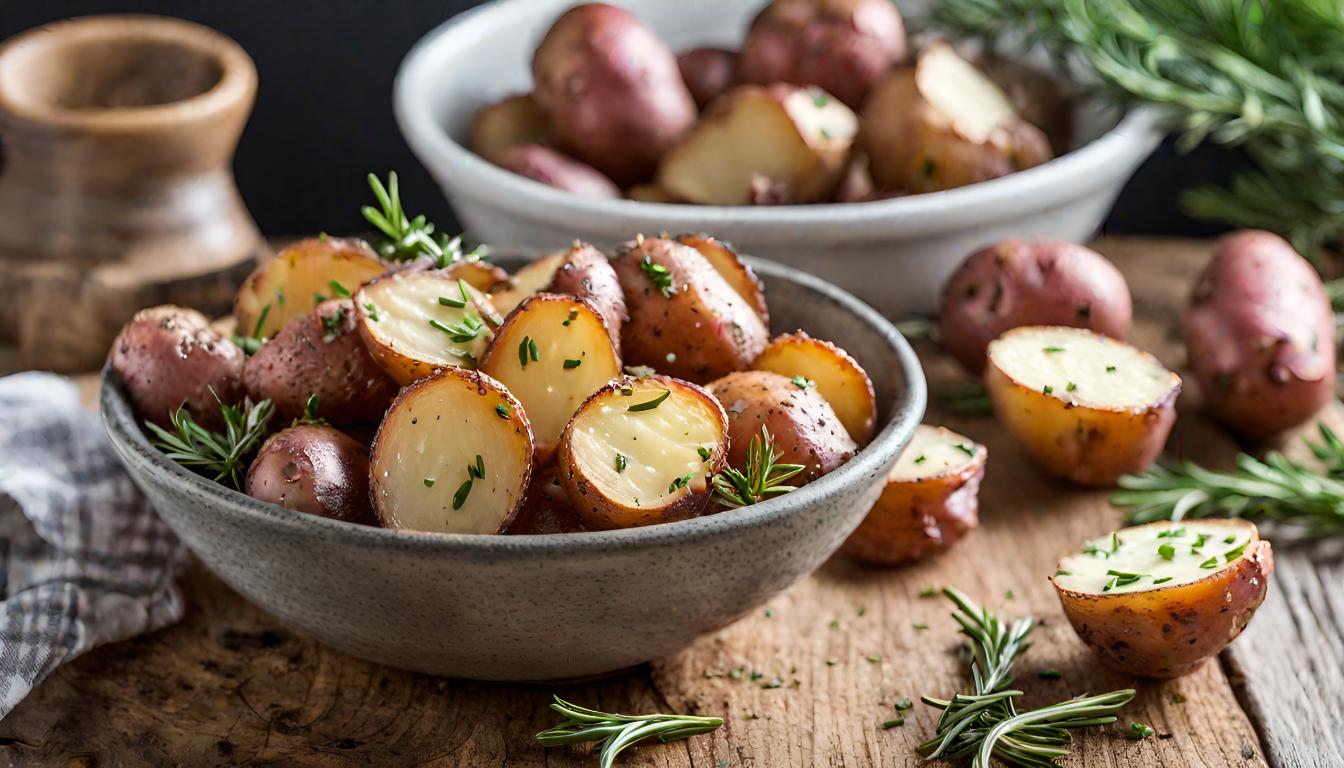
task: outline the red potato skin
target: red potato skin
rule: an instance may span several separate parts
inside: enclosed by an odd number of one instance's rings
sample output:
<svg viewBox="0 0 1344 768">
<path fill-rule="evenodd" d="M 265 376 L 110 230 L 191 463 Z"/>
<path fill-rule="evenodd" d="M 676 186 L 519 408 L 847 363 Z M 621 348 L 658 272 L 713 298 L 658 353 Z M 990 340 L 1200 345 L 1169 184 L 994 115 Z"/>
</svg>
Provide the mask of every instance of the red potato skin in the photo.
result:
<svg viewBox="0 0 1344 768">
<path fill-rule="evenodd" d="M 109 356 L 110 365 L 120 378 L 138 415 L 162 427 L 171 427 L 170 414 L 183 405 L 198 424 L 213 430 L 223 427 L 220 404 L 235 404 L 244 397 L 243 374 L 246 357 L 241 349 L 212 329 L 204 315 L 194 310 L 165 305 L 141 310 L 124 326 L 113 342 Z"/>
<path fill-rule="evenodd" d="M 988 343 L 1012 328 L 1031 325 L 1052 325 L 1085 328 L 1121 340 L 1129 333 L 1132 320 L 1132 301 L 1128 286 L 1118 269 L 1100 254 L 1076 244 L 1059 241 L 1009 239 L 976 252 L 968 256 L 945 283 L 941 300 L 941 332 L 944 346 L 970 373 L 979 374 L 985 369 Z"/>
<path fill-rule="evenodd" d="M 535 473 L 530 482 L 523 504 L 515 517 L 503 532 L 507 535 L 526 535 L 571 533 L 587 530 L 577 512 L 571 504 L 560 482 L 557 469 L 553 465 Z"/>
<path fill-rule="evenodd" d="M 1189 673 L 1234 640 L 1242 632 L 1265 597 L 1274 565 L 1271 547 L 1268 541 L 1257 540 L 1231 569 L 1179 587 L 1109 595 L 1097 595 L 1058 589 L 1065 615 L 1081 639 L 1109 666 L 1124 673 L 1153 678 L 1173 678 Z"/>
<path fill-rule="evenodd" d="M 1267 437 L 1307 421 L 1333 399 L 1336 361 L 1333 312 L 1321 282 L 1313 268 L 1285 240 L 1268 232 L 1251 230 L 1226 235 L 1216 243 L 1213 259 L 1198 278 L 1183 313 L 1183 332 L 1188 354 L 1188 363 L 1199 386 L 1205 407 L 1215 418 L 1243 436 L 1254 439 Z"/>
<path fill-rule="evenodd" d="M 309 396 L 316 394 L 319 400 L 319 416 L 337 425 L 379 421 L 397 393 L 398 385 L 373 360 L 358 331 L 358 321 L 354 303 L 349 299 L 331 299 L 319 304 L 314 311 L 295 318 L 248 360 L 243 374 L 249 396 L 254 400 L 271 399 L 282 419 L 293 419 L 303 416 Z"/>
<path fill-rule="evenodd" d="M 858 448 L 830 406 L 814 388 L 800 388 L 781 375 L 763 371 L 743 371 L 731 373 L 711 383 L 707 388 L 724 407 L 728 417 L 729 450 L 727 463 L 734 467 L 746 466 L 750 441 L 766 427 L 774 439 L 776 448 L 782 455 L 778 462 L 804 465 L 804 471 L 790 480 L 791 484 L 801 485 L 819 478 L 838 468 L 854 456 Z"/>
<path fill-rule="evenodd" d="M 871 88 L 890 68 L 906 59 L 908 50 L 903 21 L 895 5 L 887 0 L 776 0 L 760 12 L 752 23 L 738 61 L 737 77 L 740 82 L 766 85 L 777 82 L 819 86 L 855 110 L 859 109 Z"/>
<path fill-rule="evenodd" d="M 557 19 L 537 49 L 533 58 L 534 98 L 550 119 L 562 149 L 599 170 L 623 187 L 650 179 L 662 154 L 680 139 L 696 118 L 696 105 L 680 74 L 675 56 L 653 31 L 626 10 L 597 2 L 574 6 Z"/>
<path fill-rule="evenodd" d="M 621 353 L 621 329 L 629 318 L 623 290 L 615 270 L 605 255 L 591 244 L 578 242 L 567 253 L 564 260 L 556 268 L 548 285 L 543 291 L 571 295 L 581 299 L 587 299 L 603 318 L 612 336 L 613 344 L 619 357 Z"/>
<path fill-rule="evenodd" d="M 568 157 L 555 150 L 537 144 L 527 144 L 511 148 L 502 154 L 500 165 L 507 170 L 546 185 L 583 197 L 594 199 L 609 199 L 621 197 L 620 189 L 608 178 L 591 166 Z"/>
<path fill-rule="evenodd" d="M 708 104 L 731 87 L 736 78 L 737 60 L 738 56 L 736 52 L 719 48 L 701 47 L 684 52 L 677 57 L 678 65 L 682 76 L 698 107 L 703 110 Z"/>
<path fill-rule="evenodd" d="M 269 438 L 262 446 L 248 471 L 245 488 L 249 496 L 300 512 L 363 525 L 378 526 L 369 497 L 369 458 L 366 446 L 334 428 L 323 425 L 297 425 L 285 429 Z"/>
</svg>

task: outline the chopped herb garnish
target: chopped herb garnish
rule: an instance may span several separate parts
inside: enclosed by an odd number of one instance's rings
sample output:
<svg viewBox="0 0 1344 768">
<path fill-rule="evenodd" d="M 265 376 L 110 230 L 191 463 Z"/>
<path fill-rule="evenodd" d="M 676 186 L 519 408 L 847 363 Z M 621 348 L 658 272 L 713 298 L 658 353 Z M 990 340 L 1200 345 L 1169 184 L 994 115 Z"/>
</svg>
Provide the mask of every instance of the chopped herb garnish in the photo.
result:
<svg viewBox="0 0 1344 768">
<path fill-rule="evenodd" d="M 468 466 L 469 477 L 473 477 L 477 479 L 484 479 L 485 473 L 483 459 L 481 455 L 477 453 L 475 464 Z"/>
<path fill-rule="evenodd" d="M 926 457 L 923 453 L 914 459 L 913 462 L 918 465 L 923 463 L 926 461 Z"/>
<path fill-rule="evenodd" d="M 922 623 L 916 623 L 912 625 L 914 630 L 919 631 L 923 631 L 929 629 L 929 625 Z"/>
<path fill-rule="evenodd" d="M 706 447 L 702 446 L 697 446 L 697 452 L 701 459 L 706 461 L 710 459 L 712 454 Z"/>
<path fill-rule="evenodd" d="M 1114 373 L 1117 371 L 1117 367 L 1114 365 L 1108 365 L 1105 369 L 1107 373 Z"/>
<path fill-rule="evenodd" d="M 627 408 L 627 412 L 639 412 L 651 410 L 656 408 L 670 396 L 670 390 L 664 389 L 662 394 L 651 400 L 632 405 Z"/>
<path fill-rule="evenodd" d="M 1165 583 L 1172 580 L 1173 577 L 1168 576 L 1156 579 L 1152 582 L 1155 585 Z"/>
<path fill-rule="evenodd" d="M 834 666 L 839 663 L 838 659 L 834 657 L 827 657 L 824 661 L 827 666 Z"/>
<path fill-rule="evenodd" d="M 872 663 L 880 663 L 883 657 L 879 654 L 872 654 L 867 656 L 866 655 L 866 660 Z"/>
<path fill-rule="evenodd" d="M 828 96 L 823 92 L 817 90 L 814 94 L 813 99 L 814 106 L 819 108 L 824 107 L 828 104 Z"/>
<path fill-rule="evenodd" d="M 904 725 L 905 721 L 904 715 L 896 718 L 883 722 L 881 727 L 885 730 Z"/>
<path fill-rule="evenodd" d="M 1235 542 L 1237 537 L 1236 534 L 1230 534 L 1223 539 L 1223 543 L 1230 544 Z"/>
<path fill-rule="evenodd" d="M 764 613 L 765 618 L 770 619 L 774 618 L 775 614 L 774 609 L 766 608 Z"/>
<path fill-rule="evenodd" d="M 816 385 L 815 381 L 809 379 L 801 375 L 795 375 L 790 380 L 792 384 L 801 389 L 806 389 L 810 387 L 814 387 Z"/>
<path fill-rule="evenodd" d="M 430 326 L 449 335 L 450 339 L 456 343 L 467 343 L 477 338 L 483 330 L 484 325 L 480 318 L 471 313 L 466 313 L 459 324 L 451 325 L 446 325 L 433 318 L 429 322 Z"/>
<path fill-rule="evenodd" d="M 1052 394 L 1054 388 L 1050 385 L 1045 385 L 1043 388 L 1043 394 Z"/>
<path fill-rule="evenodd" d="M 506 420 L 510 418 L 510 413 L 507 405 L 502 403 L 495 406 L 495 411 L 499 417 Z"/>
<path fill-rule="evenodd" d="M 1048 353 L 1055 353 L 1064 352 L 1065 348 L 1061 346 L 1052 346 L 1043 347 L 1043 352 Z"/>
<path fill-rule="evenodd" d="M 1215 556 L 1209 558 L 1200 564 L 1201 569 L 1211 569 L 1217 567 L 1218 563 L 1218 558 L 1215 554 Z"/>
<path fill-rule="evenodd" d="M 667 493 L 670 494 L 674 493 L 678 490 L 687 486 L 694 475 L 694 472 L 674 479 L 669 486 Z"/>
<path fill-rule="evenodd" d="M 1184 536 L 1186 531 L 1185 527 L 1172 527 L 1157 534 L 1157 538 L 1179 538 Z"/>
<path fill-rule="evenodd" d="M 912 708 L 913 704 L 909 698 L 903 698 L 895 703 L 895 709 L 898 711 L 905 711 Z"/>
<path fill-rule="evenodd" d="M 1170 699 L 1172 703 L 1177 704 L 1181 704 L 1186 702 L 1186 698 L 1182 693 L 1176 692 L 1171 695 Z"/>
<path fill-rule="evenodd" d="M 362 305 L 371 321 L 378 322 L 380 321 L 380 317 L 376 307 L 373 303 L 367 302 Z"/>
<path fill-rule="evenodd" d="M 1074 392 L 1077 388 L 1076 384 L 1071 381 L 1066 384 L 1066 392 Z"/>
<path fill-rule="evenodd" d="M 919 598 L 932 598 L 937 597 L 939 593 L 937 589 L 933 587 L 927 587 L 922 589 L 919 593 Z"/>
<path fill-rule="evenodd" d="M 965 443 L 958 443 L 954 446 L 963 452 L 967 455 L 973 457 L 975 456 L 976 452 L 973 446 Z"/>
<path fill-rule="evenodd" d="M 432 478 L 424 478 L 423 481 L 425 488 L 431 488 L 434 486 L 435 480 Z"/>
<path fill-rule="evenodd" d="M 829 629 L 834 630 L 838 630 L 840 627 L 840 622 L 837 620 L 833 620 L 828 625 Z"/>
<path fill-rule="evenodd" d="M 442 296 L 437 298 L 440 305 L 456 308 L 464 308 L 466 305 L 466 300 L 454 299 Z"/>
<path fill-rule="evenodd" d="M 351 298 L 352 295 L 350 291 L 337 281 L 333 279 L 329 283 L 332 293 L 335 296 L 343 298 Z"/>
<path fill-rule="evenodd" d="M 660 290 L 664 297 L 669 297 L 675 292 L 669 270 L 663 266 L 652 262 L 651 257 L 645 256 L 640 263 L 641 269 L 653 284 Z"/>
<path fill-rule="evenodd" d="M 518 346 L 518 355 L 521 367 L 525 369 L 530 361 L 535 362 L 539 362 L 538 349 L 536 343 L 530 336 L 525 336 Z"/>
<path fill-rule="evenodd" d="M 1056 571 L 1055 574 L 1056 577 L 1061 576 L 1065 576 L 1072 575 L 1071 571 L 1061 569 Z"/>
<path fill-rule="evenodd" d="M 578 313 L 578 309 L 570 309 L 566 320 L 562 321 L 562 325 L 568 327 L 577 317 Z"/>
<path fill-rule="evenodd" d="M 1231 562 L 1241 556 L 1244 552 L 1246 548 L 1246 544 L 1243 544 L 1229 551 L 1224 554 L 1224 558 L 1225 562 Z"/>
<path fill-rule="evenodd" d="M 454 495 L 452 506 L 453 510 L 459 510 L 465 503 L 472 488 L 473 482 L 470 476 L 457 490 Z"/>
<path fill-rule="evenodd" d="M 1175 547 L 1168 543 L 1163 543 L 1158 548 L 1158 554 L 1164 559 L 1169 561 L 1174 559 L 1175 553 Z"/>
<path fill-rule="evenodd" d="M 251 334 L 251 338 L 256 339 L 261 339 L 262 330 L 271 308 L 269 303 L 264 306 L 259 315 L 256 323 Z"/>
<path fill-rule="evenodd" d="M 1130 724 L 1130 732 L 1126 737 L 1137 740 L 1145 739 L 1152 736 L 1154 732 L 1152 728 L 1145 724 L 1135 722 Z"/>
<path fill-rule="evenodd" d="M 628 458 L 618 452 L 615 457 L 614 464 L 615 468 L 618 473 L 624 472 L 628 465 Z"/>
<path fill-rule="evenodd" d="M 582 363 L 582 359 L 565 359 L 563 363 L 563 368 L 568 370 L 569 369 L 573 369 L 579 367 Z"/>
<path fill-rule="evenodd" d="M 1062 679 L 1062 673 L 1057 670 L 1049 669 L 1045 670 L 1038 671 L 1038 677 L 1041 679 Z"/>
</svg>

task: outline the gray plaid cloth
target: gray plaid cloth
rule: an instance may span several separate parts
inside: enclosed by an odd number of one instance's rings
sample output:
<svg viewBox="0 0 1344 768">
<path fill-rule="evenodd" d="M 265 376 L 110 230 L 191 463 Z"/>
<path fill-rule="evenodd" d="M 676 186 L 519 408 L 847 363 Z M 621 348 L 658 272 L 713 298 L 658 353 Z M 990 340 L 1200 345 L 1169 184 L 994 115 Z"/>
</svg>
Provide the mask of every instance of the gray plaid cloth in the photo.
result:
<svg viewBox="0 0 1344 768">
<path fill-rule="evenodd" d="M 0 379 L 0 578 L 4 598 L 0 615 L 0 718 L 6 716 L 49 672 L 95 646 L 127 638 L 171 624 L 181 617 L 184 606 L 173 579 L 189 559 L 186 549 L 158 517 L 122 469 L 95 412 L 81 408 L 76 387 L 67 379 L 44 373 L 21 373 Z"/>
</svg>

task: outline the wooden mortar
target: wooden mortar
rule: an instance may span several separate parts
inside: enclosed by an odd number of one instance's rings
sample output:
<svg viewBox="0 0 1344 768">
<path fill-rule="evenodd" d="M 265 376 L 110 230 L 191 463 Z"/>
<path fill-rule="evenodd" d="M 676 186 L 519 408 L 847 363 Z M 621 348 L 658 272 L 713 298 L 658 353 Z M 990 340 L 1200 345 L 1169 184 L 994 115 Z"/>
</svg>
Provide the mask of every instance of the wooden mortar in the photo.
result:
<svg viewBox="0 0 1344 768">
<path fill-rule="evenodd" d="M 233 291 L 266 247 L 234 184 L 231 165 L 236 145 L 255 98 L 258 77 L 253 62 L 236 43 L 211 29 L 185 21 L 149 16 L 101 16 L 64 21 L 25 31 L 0 46 L 0 341 L 18 342 L 25 366 L 70 371 L 98 368 L 118 328 L 141 306 L 178 302 L 214 315 L 228 311 Z"/>
</svg>

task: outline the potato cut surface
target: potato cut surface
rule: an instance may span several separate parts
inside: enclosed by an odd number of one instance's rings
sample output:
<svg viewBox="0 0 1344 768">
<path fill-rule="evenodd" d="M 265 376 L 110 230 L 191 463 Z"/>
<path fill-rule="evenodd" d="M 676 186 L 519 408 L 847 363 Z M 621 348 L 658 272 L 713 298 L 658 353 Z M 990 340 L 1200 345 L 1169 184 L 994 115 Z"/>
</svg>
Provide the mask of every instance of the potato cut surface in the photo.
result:
<svg viewBox="0 0 1344 768">
<path fill-rule="evenodd" d="M 342 298 L 341 291 L 353 293 L 364 283 L 384 272 L 387 266 L 367 244 L 360 240 L 340 238 L 308 238 L 282 249 L 274 259 L 257 268 L 245 281 L 235 299 L 234 315 L 237 320 L 236 333 L 271 338 L 293 318 L 311 312 L 320 302 L 330 298 Z"/>
<path fill-rule="evenodd" d="M 745 300 L 768 325 L 769 315 L 766 303 L 763 284 L 753 271 L 727 243 L 705 234 L 685 234 L 675 237 L 676 241 L 697 250 L 741 298 Z"/>
<path fill-rule="evenodd" d="M 553 449 L 570 418 L 589 396 L 620 374 L 620 363 L 603 320 L 589 302 L 554 294 L 538 294 L 527 299 L 506 319 L 481 364 L 481 370 L 501 381 L 520 401 L 527 412 L 538 448 L 547 451 Z"/>
<path fill-rule="evenodd" d="M 945 428 L 921 424 L 888 475 L 888 481 L 913 481 L 955 472 L 973 461 L 983 449 L 975 442 L 964 436 Z"/>
<path fill-rule="evenodd" d="M 577 416 L 571 432 L 572 457 L 583 475 L 606 497 L 626 506 L 637 508 L 663 506 L 668 496 L 684 496 L 693 489 L 703 489 L 709 454 L 718 454 L 723 437 L 722 416 L 703 395 L 650 378 L 631 381 L 623 388 L 614 388 L 587 405 Z M 650 405 L 667 395 L 655 408 Z"/>
<path fill-rule="evenodd" d="M 567 252 L 559 252 L 546 255 L 521 267 L 512 277 L 512 281 L 509 286 L 492 294 L 491 303 L 500 313 L 508 314 L 526 298 L 544 289 L 551 281 L 557 268 L 564 262 Z"/>
<path fill-rule="evenodd" d="M 872 438 L 876 421 L 876 401 L 873 386 L 867 374 L 849 354 L 829 342 L 812 338 L 801 332 L 779 336 L 770 343 L 753 364 L 753 368 L 795 378 L 805 385 L 810 382 L 830 405 L 854 441 L 862 446 Z"/>
<path fill-rule="evenodd" d="M 992 363 L 1016 383 L 1029 389 L 1047 394 L 1065 402 L 1101 409 L 1126 409 L 1148 407 L 1167 396 L 1173 387 L 1173 375 L 1152 356 L 1131 346 L 1085 330 L 1061 327 L 1031 327 L 1014 329 L 990 344 L 989 353 Z"/>
<path fill-rule="evenodd" d="M 920 93 L 952 126 L 961 135 L 976 144 L 988 141 L 996 129 L 1013 121 L 1017 114 L 1001 89 L 960 56 L 947 43 L 939 41 L 929 45 L 919 58 L 916 68 L 916 83 Z"/>
<path fill-rule="evenodd" d="M 1235 520 L 1192 521 L 1175 523 L 1163 522 L 1123 529 L 1107 536 L 1087 541 L 1081 553 L 1070 555 L 1061 560 L 1054 582 L 1060 588 L 1090 594 L 1104 594 L 1136 592 L 1191 583 L 1231 567 L 1243 554 L 1255 537 L 1255 529 L 1250 523 Z"/>
<path fill-rule="evenodd" d="M 525 411 L 500 383 L 479 372 L 450 368 L 403 390 L 386 415 L 374 443 L 371 470 L 371 494 L 380 519 L 385 527 L 431 532 L 495 534 L 509 523 L 522 499 L 529 480 L 533 442 Z"/>
<path fill-rule="evenodd" d="M 474 368 L 485 351 L 493 333 L 487 322 L 495 313 L 486 296 L 462 280 L 448 278 L 436 271 L 398 273 L 367 285 L 356 295 L 356 304 L 361 316 L 361 330 L 375 357 L 402 385 L 421 378 L 435 368 L 450 366 Z"/>
</svg>

